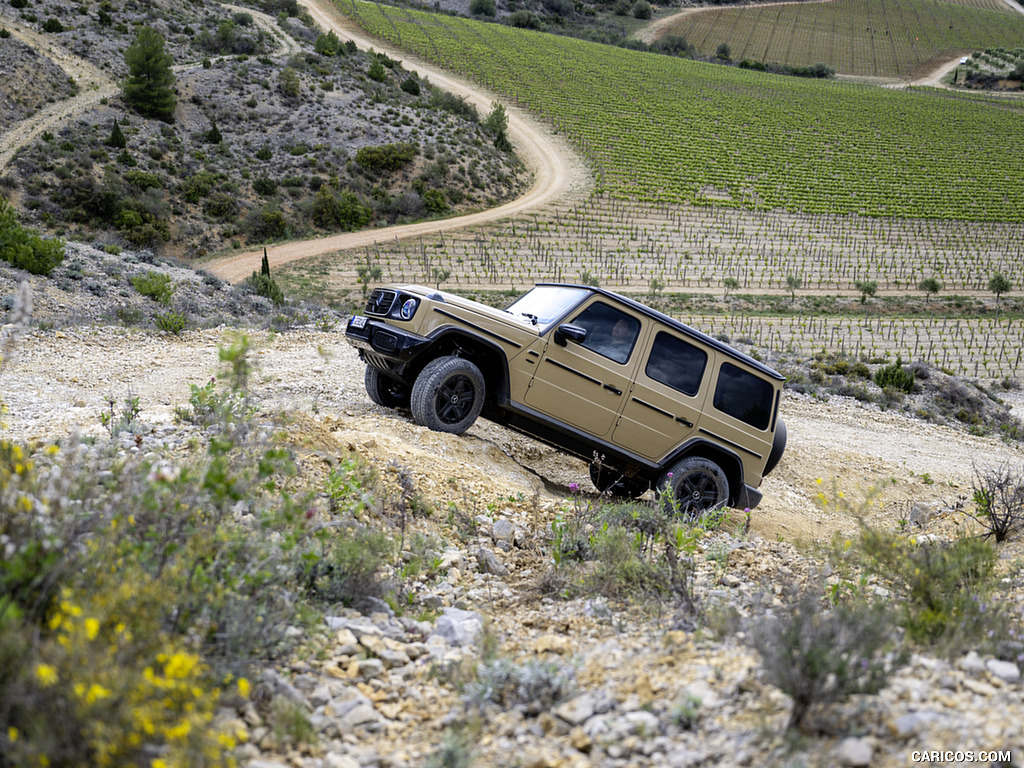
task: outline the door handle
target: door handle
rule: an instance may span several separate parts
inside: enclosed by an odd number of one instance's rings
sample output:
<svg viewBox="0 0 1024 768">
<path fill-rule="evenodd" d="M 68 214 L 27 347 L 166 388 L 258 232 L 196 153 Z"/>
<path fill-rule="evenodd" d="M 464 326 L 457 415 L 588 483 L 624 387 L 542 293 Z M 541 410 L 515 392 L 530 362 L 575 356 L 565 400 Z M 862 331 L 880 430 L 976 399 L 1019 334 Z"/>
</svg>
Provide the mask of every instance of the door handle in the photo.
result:
<svg viewBox="0 0 1024 768">
<path fill-rule="evenodd" d="M 603 389 L 607 390 L 612 392 L 618 396 L 622 396 L 622 391 L 619 389 L 609 384 L 604 384 Z"/>
<path fill-rule="evenodd" d="M 682 417 L 675 417 L 675 421 L 684 425 L 689 428 L 693 428 L 694 424 L 688 420 Z"/>
</svg>

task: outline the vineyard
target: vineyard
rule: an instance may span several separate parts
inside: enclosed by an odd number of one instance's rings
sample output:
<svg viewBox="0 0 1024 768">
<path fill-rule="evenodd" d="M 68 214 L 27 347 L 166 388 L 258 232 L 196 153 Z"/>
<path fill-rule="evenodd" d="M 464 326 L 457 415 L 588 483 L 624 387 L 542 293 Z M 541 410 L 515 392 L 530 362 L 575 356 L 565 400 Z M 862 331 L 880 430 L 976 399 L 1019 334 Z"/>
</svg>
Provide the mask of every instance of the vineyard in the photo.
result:
<svg viewBox="0 0 1024 768">
<path fill-rule="evenodd" d="M 753 295 L 844 296 L 855 301 L 859 282 L 876 282 L 879 295 L 924 295 L 917 287 L 921 280 L 934 276 L 942 285 L 941 295 L 957 294 L 957 301 L 986 294 L 989 277 L 995 272 L 1015 276 L 1024 274 L 1024 250 L 1018 225 L 756 212 L 698 206 L 643 206 L 607 197 L 590 199 L 586 205 L 485 228 L 411 241 L 385 241 L 359 252 L 308 260 L 283 267 L 279 275 L 290 293 L 308 290 L 322 296 L 343 295 L 348 287 L 358 284 L 360 267 L 379 267 L 382 281 L 433 284 L 465 294 L 522 291 L 541 280 L 591 282 L 650 301 L 657 294 Z M 709 333 L 808 355 L 822 349 L 875 359 L 900 354 L 907 360 L 924 360 L 963 375 L 1001 377 L 1021 373 L 1024 326 L 1017 313 L 1000 318 L 926 317 L 913 318 L 776 316 L 741 315 L 726 309 L 711 315 L 699 306 L 675 315 Z M 790 277 L 799 278 L 801 288 L 792 290 Z"/>
<path fill-rule="evenodd" d="M 708 205 L 873 216 L 1024 222 L 1024 158 L 1018 150 L 1024 135 L 1021 104 L 966 98 L 947 92 L 903 92 L 866 86 L 778 76 L 616 48 L 460 18 L 345 0 L 341 7 L 373 35 L 478 82 L 548 120 L 559 132 L 564 132 L 592 164 L 602 192 L 639 202 Z"/>
<path fill-rule="evenodd" d="M 932 0 L 836 0 L 824 2 L 738 7 L 715 7 L 686 14 L 665 28 L 663 34 L 683 36 L 701 54 L 712 57 L 721 43 L 727 43 L 735 60 L 747 59 L 801 66 L 823 62 L 842 74 L 907 79 L 923 75 L 937 63 L 992 46 L 1017 47 L 1024 38 L 1024 16 L 1012 10 L 1001 0 L 966 0 L 939 2 Z"/>
<path fill-rule="evenodd" d="M 467 295 L 522 291 L 541 280 L 593 282 L 657 304 L 674 296 L 671 313 L 711 334 L 793 353 L 839 352 L 867 359 L 921 360 L 965 376 L 1000 377 L 1021 374 L 1024 333 L 1019 299 L 1003 300 L 1000 314 L 987 284 L 994 273 L 1023 276 L 1024 161 L 1018 150 L 1024 129 L 1022 102 L 942 91 L 900 91 L 776 76 L 613 48 L 471 20 L 343 0 L 342 9 L 376 37 L 476 81 L 545 118 L 578 147 L 593 168 L 598 187 L 585 202 L 485 227 L 405 241 L 387 240 L 367 249 L 289 264 L 278 273 L 286 292 L 343 299 L 370 274 L 384 281 L 432 284 Z M 873 284 L 879 298 L 914 296 L 919 304 L 912 317 L 817 313 L 818 297 L 842 297 L 847 307 L 856 302 L 862 284 Z M 777 311 L 744 312 L 742 296 L 775 296 Z M 928 305 L 918 284 L 931 277 L 939 282 L 940 297 Z M 968 309 L 931 314 L 937 305 Z M 988 313 L 976 316 L 982 298 Z"/>
</svg>

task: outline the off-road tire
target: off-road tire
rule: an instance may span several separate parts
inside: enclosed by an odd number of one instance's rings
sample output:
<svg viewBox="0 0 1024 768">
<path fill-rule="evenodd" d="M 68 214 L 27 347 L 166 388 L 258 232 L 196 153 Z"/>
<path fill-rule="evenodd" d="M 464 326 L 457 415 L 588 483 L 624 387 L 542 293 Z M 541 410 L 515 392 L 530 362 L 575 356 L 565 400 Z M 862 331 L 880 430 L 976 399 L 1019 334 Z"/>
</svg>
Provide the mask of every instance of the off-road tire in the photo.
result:
<svg viewBox="0 0 1024 768">
<path fill-rule="evenodd" d="M 687 457 L 674 464 L 662 477 L 659 484 L 666 508 L 675 511 L 680 515 L 688 519 L 695 519 L 707 512 L 719 507 L 728 505 L 730 496 L 728 480 L 723 470 L 711 460 L 700 457 Z"/>
<path fill-rule="evenodd" d="M 424 367 L 413 385 L 410 405 L 415 422 L 432 430 L 460 434 L 464 432 L 475 422 L 483 407 L 485 395 L 485 381 L 478 367 L 468 360 L 451 355 L 433 360 Z"/>
<path fill-rule="evenodd" d="M 377 405 L 389 408 L 408 408 L 410 404 L 411 393 L 409 387 L 386 376 L 373 366 L 367 364 L 364 378 L 365 388 L 370 399 Z"/>
</svg>

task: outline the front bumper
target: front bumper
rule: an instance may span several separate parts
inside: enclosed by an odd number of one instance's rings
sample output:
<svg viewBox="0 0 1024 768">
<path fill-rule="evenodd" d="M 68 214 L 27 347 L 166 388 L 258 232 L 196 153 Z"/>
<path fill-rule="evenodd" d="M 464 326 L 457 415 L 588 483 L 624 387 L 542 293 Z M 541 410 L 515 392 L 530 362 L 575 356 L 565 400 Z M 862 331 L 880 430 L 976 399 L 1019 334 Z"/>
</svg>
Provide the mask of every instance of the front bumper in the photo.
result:
<svg viewBox="0 0 1024 768">
<path fill-rule="evenodd" d="M 368 363 L 384 372 L 400 377 L 408 363 L 429 345 L 430 340 L 426 338 L 383 322 L 360 315 L 355 315 L 349 319 L 345 333 L 346 339 Z"/>
</svg>

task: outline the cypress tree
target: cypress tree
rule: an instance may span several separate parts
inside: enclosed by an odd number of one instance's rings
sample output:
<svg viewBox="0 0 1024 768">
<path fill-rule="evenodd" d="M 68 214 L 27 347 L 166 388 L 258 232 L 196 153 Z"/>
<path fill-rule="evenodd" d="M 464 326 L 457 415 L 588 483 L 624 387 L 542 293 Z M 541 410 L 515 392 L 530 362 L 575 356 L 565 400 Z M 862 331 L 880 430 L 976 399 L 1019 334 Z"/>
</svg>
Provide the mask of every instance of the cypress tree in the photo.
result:
<svg viewBox="0 0 1024 768">
<path fill-rule="evenodd" d="M 110 136 L 107 141 L 107 145 L 114 148 L 122 149 L 126 147 L 126 139 L 120 127 L 116 118 L 115 118 Z"/>
</svg>

